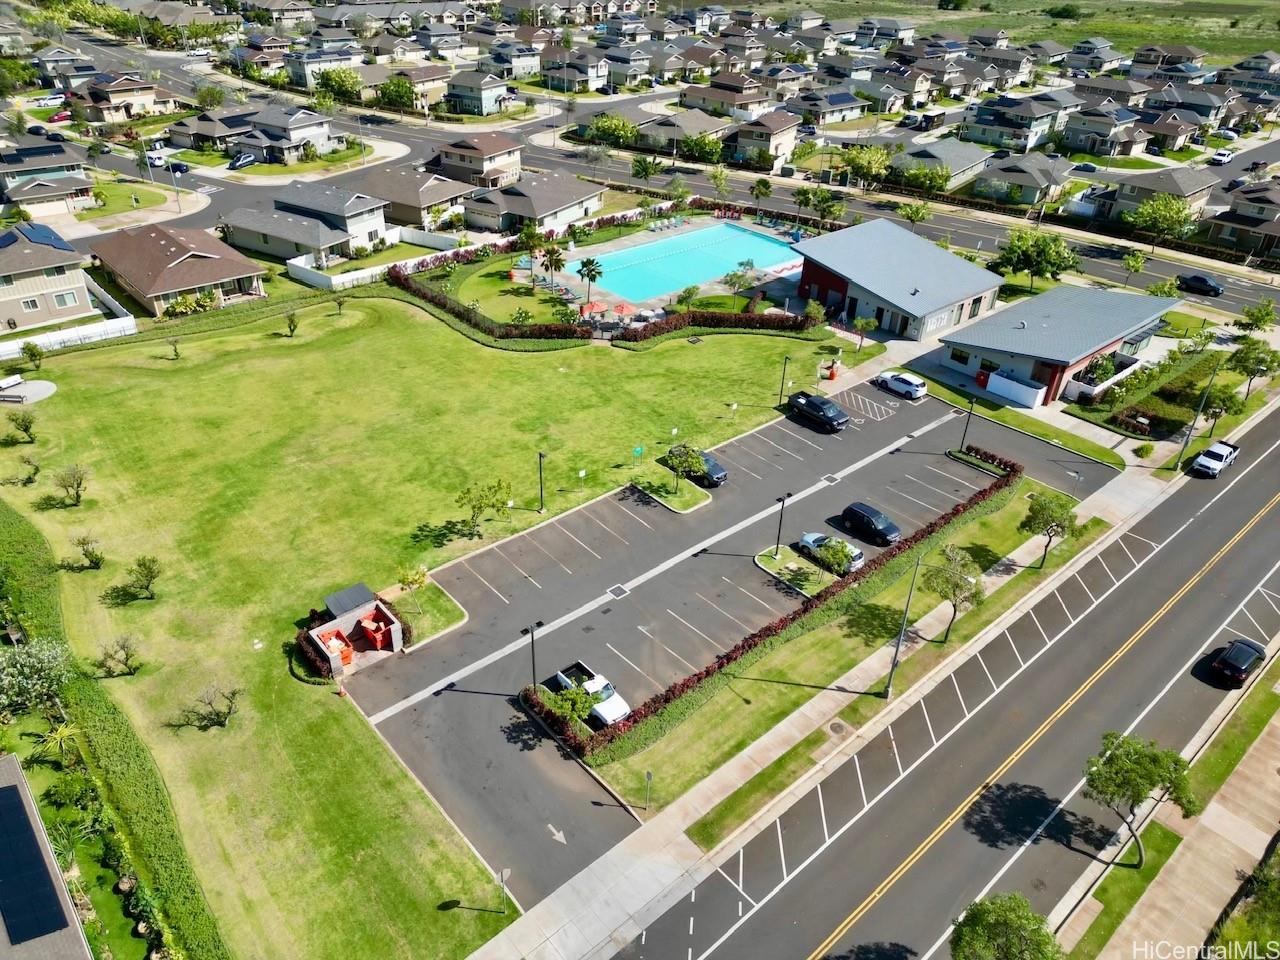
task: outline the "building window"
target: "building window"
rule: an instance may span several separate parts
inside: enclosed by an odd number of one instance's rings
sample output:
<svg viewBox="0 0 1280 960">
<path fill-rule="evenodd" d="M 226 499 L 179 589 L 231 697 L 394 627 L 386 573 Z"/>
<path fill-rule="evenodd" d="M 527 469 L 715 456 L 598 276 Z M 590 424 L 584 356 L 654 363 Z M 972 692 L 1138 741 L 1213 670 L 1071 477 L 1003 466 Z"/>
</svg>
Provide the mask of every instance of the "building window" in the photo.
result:
<svg viewBox="0 0 1280 960">
<path fill-rule="evenodd" d="M 39 304 L 37 299 L 26 299 L 22 301 L 22 309 L 26 312 L 33 312 L 39 309 Z"/>
<path fill-rule="evenodd" d="M 4 275 L 0 277 L 0 287 L 7 287 L 13 285 L 13 279 L 12 275 Z"/>
<path fill-rule="evenodd" d="M 983 358 L 980 362 L 980 370 L 990 373 L 997 372 L 1000 368 L 1000 364 L 989 359 Z"/>
<path fill-rule="evenodd" d="M 968 316 L 970 320 L 976 317 L 980 311 L 983 297 L 978 297 L 973 299 L 970 305 Z"/>
<path fill-rule="evenodd" d="M 75 291 L 68 291 L 55 294 L 54 299 L 56 306 L 60 308 L 72 307 L 78 305 L 78 299 Z"/>
<path fill-rule="evenodd" d="M 54 267 L 44 268 L 44 275 L 50 278 L 64 276 L 66 273 L 66 267 L 60 265 Z"/>
<path fill-rule="evenodd" d="M 963 366 L 968 366 L 970 359 L 970 354 L 966 351 L 953 347 L 950 352 L 950 358 L 953 363 Z"/>
</svg>

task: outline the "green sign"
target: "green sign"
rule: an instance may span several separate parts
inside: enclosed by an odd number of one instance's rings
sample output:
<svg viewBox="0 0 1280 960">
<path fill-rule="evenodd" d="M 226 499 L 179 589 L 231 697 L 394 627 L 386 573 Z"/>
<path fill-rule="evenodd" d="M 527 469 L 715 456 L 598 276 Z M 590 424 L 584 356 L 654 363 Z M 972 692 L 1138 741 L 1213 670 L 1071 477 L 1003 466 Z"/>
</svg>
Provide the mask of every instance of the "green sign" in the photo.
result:
<svg viewBox="0 0 1280 960">
<path fill-rule="evenodd" d="M 644 446 L 637 446 L 633 448 L 633 456 L 638 458 L 644 455 Z"/>
</svg>

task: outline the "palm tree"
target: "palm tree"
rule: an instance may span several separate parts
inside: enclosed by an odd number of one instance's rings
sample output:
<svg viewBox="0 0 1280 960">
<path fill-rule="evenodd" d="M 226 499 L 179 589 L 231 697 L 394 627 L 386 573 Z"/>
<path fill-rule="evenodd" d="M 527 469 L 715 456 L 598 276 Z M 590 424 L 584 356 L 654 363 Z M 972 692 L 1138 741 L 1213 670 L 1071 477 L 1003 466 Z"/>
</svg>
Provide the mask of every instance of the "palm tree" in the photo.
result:
<svg viewBox="0 0 1280 960">
<path fill-rule="evenodd" d="M 757 207 L 757 217 L 762 213 L 761 206 L 763 200 L 772 196 L 772 186 L 770 181 L 766 178 L 760 177 L 752 185 L 749 192 L 752 198 L 756 201 Z"/>
<path fill-rule="evenodd" d="M 135 165 L 138 171 L 139 175 L 146 174 L 152 179 L 154 179 L 149 172 L 151 170 L 145 142 L 139 140 L 134 147 L 134 153 Z"/>
<path fill-rule="evenodd" d="M 751 284 L 751 277 L 746 270 L 740 269 L 731 272 L 722 278 L 722 282 L 731 289 L 733 296 L 732 302 L 736 312 L 737 306 L 738 293 Z"/>
<path fill-rule="evenodd" d="M 544 238 L 533 220 L 527 220 L 524 224 L 518 236 L 517 243 L 518 248 L 527 252 L 530 260 L 530 283 L 533 281 L 535 261 L 535 254 L 544 242 Z"/>
<path fill-rule="evenodd" d="M 64 722 L 53 727 L 40 738 L 35 752 L 42 758 L 55 757 L 64 768 L 73 766 L 79 757 L 79 731 L 72 723 Z"/>
<path fill-rule="evenodd" d="M 563 270 L 566 262 L 563 252 L 557 245 L 552 244 L 543 250 L 542 261 L 542 265 L 546 274 L 549 279 L 553 279 L 556 272 Z"/>
<path fill-rule="evenodd" d="M 804 187 L 797 187 L 793 192 L 793 201 L 797 208 L 797 225 L 800 212 L 809 207 L 812 202 L 812 192 L 810 188 Z"/>
<path fill-rule="evenodd" d="M 631 172 L 632 176 L 647 183 L 653 177 L 661 172 L 661 165 L 656 159 L 645 156 L 638 156 L 633 159 Z"/>
<path fill-rule="evenodd" d="M 592 283 L 599 281 L 603 274 L 603 270 L 598 260 L 594 258 L 586 258 L 580 262 L 577 273 L 579 277 L 587 283 L 587 302 L 591 301 Z"/>
</svg>

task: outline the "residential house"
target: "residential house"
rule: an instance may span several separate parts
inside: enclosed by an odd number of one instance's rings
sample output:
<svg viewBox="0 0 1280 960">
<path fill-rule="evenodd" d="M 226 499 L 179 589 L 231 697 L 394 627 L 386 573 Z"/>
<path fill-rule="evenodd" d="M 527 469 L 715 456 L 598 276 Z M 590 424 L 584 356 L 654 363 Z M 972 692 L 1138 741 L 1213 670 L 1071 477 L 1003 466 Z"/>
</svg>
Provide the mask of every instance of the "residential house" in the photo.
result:
<svg viewBox="0 0 1280 960">
<path fill-rule="evenodd" d="M 434 229 L 441 217 L 462 212 L 462 200 L 476 191 L 474 185 L 449 178 L 418 165 L 404 164 L 392 167 L 380 166 L 351 186 L 360 192 L 388 202 L 384 212 L 385 219 L 393 223 L 429 230 Z"/>
<path fill-rule="evenodd" d="M 243 22 L 239 14 L 218 14 L 208 7 L 189 5 L 185 3 L 160 0 L 160 2 L 122 3 L 116 5 L 127 9 L 143 20 L 173 30 L 179 30 L 194 26 L 218 28 L 217 37 L 221 39 L 234 35 L 240 28 Z"/>
<path fill-rule="evenodd" d="M 691 26 L 684 22 L 661 16 L 646 19 L 645 24 L 652 40 L 669 40 L 679 37 L 687 36 L 692 30 Z"/>
<path fill-rule="evenodd" d="M 270 17 L 271 23 L 286 29 L 296 29 L 310 23 L 313 19 L 312 6 L 309 0 L 242 0 L 240 7 L 243 14 L 264 13 Z"/>
<path fill-rule="evenodd" d="M 770 97 L 758 81 L 748 75 L 723 72 L 713 74 L 707 86 L 689 85 L 681 91 L 680 104 L 687 108 L 699 108 L 709 113 L 727 116 L 740 121 L 754 120 L 766 111 L 770 105 Z"/>
<path fill-rule="evenodd" d="M 806 30 L 819 27 L 824 23 L 826 18 L 821 14 L 811 10 L 801 10 L 790 13 L 785 22 L 785 27 L 791 31 Z"/>
<path fill-rule="evenodd" d="M 1180 306 L 1181 300 L 1110 290 L 1064 285 L 1011 305 L 962 329 L 941 335 L 943 365 L 970 378 L 980 388 L 1026 408 L 1049 404 L 1063 396 L 1073 378 L 1099 356 L 1133 356 L 1146 346 L 1159 328 L 1164 314 Z"/>
<path fill-rule="evenodd" d="M 969 58 L 958 59 L 929 58 L 916 61 L 909 69 L 926 75 L 930 82 L 930 97 L 948 97 L 960 99 L 996 89 L 1001 85 L 1001 73 L 995 66 Z"/>
<path fill-rule="evenodd" d="M 1071 91 L 1061 88 L 1055 88 L 1034 94 L 1030 98 L 1033 102 L 1049 106 L 1055 111 L 1051 129 L 1056 130 L 1064 127 L 1067 119 L 1085 105 L 1086 101 Z"/>
<path fill-rule="evenodd" d="M 637 87 L 649 78 L 651 55 L 644 47 L 629 44 L 611 47 L 604 51 L 604 57 L 607 62 L 609 82 L 619 87 Z"/>
<path fill-rule="evenodd" d="M 273 194 L 273 208 L 238 208 L 222 216 L 222 222 L 228 242 L 237 247 L 286 260 L 302 255 L 312 256 L 310 265 L 323 270 L 337 259 L 353 257 L 386 241 L 387 228 L 384 215 L 388 202 L 371 195 L 317 182 L 294 181 Z"/>
<path fill-rule="evenodd" d="M 1249 72 L 1257 71 L 1280 76 L 1280 54 L 1275 51 L 1269 50 L 1245 58 L 1234 65 L 1236 69 Z"/>
<path fill-rule="evenodd" d="M 1280 249 L 1280 182 L 1268 180 L 1238 188 L 1231 196 L 1230 209 L 1209 219 L 1207 236 L 1210 242 L 1243 250 L 1260 257 L 1275 256 Z"/>
<path fill-rule="evenodd" d="M 1172 83 L 1182 85 L 1199 85 L 1212 83 L 1216 77 L 1218 72 L 1217 68 L 1194 64 L 1189 62 L 1161 66 L 1146 78 L 1154 84 Z"/>
<path fill-rule="evenodd" d="M 7 56 L 28 56 L 31 52 L 31 36 L 19 24 L 11 21 L 0 22 L 0 55 Z"/>
<path fill-rule="evenodd" d="M 1191 64 L 1198 67 L 1203 65 L 1207 53 L 1199 48 L 1187 45 L 1149 44 L 1138 48 L 1134 53 L 1130 70 L 1130 76 L 1139 79 L 1146 77 L 1165 67 L 1182 64 Z"/>
<path fill-rule="evenodd" d="M 249 118 L 250 130 L 230 138 L 230 148 L 233 152 L 250 154 L 260 162 L 288 164 L 300 161 L 309 152 L 308 143 L 318 156 L 339 149 L 344 143 L 342 136 L 333 134 L 329 117 L 301 106 L 283 106 L 271 105 L 261 109 Z"/>
<path fill-rule="evenodd" d="M 510 23 L 520 23 L 525 22 L 541 25 L 560 23 L 565 17 L 565 7 L 555 0 L 500 0 L 500 12 L 503 19 Z"/>
<path fill-rule="evenodd" d="M 428 57 L 428 51 L 414 39 L 385 32 L 360 43 L 373 63 L 380 64 L 391 62 L 403 63 L 408 62 L 422 62 Z"/>
<path fill-rule="evenodd" d="M 1031 205 L 1053 201 L 1060 197 L 1071 178 L 1072 162 L 1065 158 L 1052 158 L 1041 152 L 1032 152 L 1022 156 L 1013 156 L 993 163 L 978 173 L 973 186 L 973 194 L 1002 202 Z"/>
<path fill-rule="evenodd" d="M 890 84 L 861 79 L 855 79 L 848 82 L 848 90 L 861 99 L 867 102 L 869 110 L 881 114 L 902 112 L 905 106 L 905 93 Z"/>
<path fill-rule="evenodd" d="M 335 26 L 318 26 L 306 37 L 308 49 L 326 52 L 344 52 L 359 48 L 359 39 L 355 33 L 345 27 Z"/>
<path fill-rule="evenodd" d="M 264 296 L 261 280 L 267 270 L 204 230 L 171 228 L 159 224 L 120 229 L 89 244 L 108 277 L 154 316 L 161 316 L 174 301 L 183 298 L 212 297 L 214 309 Z"/>
<path fill-rule="evenodd" d="M 759 82 L 764 90 L 769 92 L 773 100 L 782 102 L 795 96 L 814 82 L 815 70 L 807 64 L 788 63 L 776 63 L 752 70 L 750 75 Z"/>
<path fill-rule="evenodd" d="M 726 138 L 726 146 L 730 159 L 736 163 L 749 165 L 754 169 L 777 171 L 791 155 L 795 148 L 801 117 L 787 110 L 775 110 L 763 114 L 755 120 L 741 124 Z"/>
<path fill-rule="evenodd" d="M 838 45 L 852 47 L 857 45 L 857 35 L 859 26 L 863 21 L 858 18 L 831 18 L 821 27 L 834 38 Z"/>
<path fill-rule="evenodd" d="M 315 91 L 319 74 L 327 70 L 356 67 L 363 62 L 363 52 L 357 45 L 348 48 L 330 51 L 311 49 L 285 53 L 283 59 L 284 67 L 288 74 L 290 83 L 294 86 L 310 91 Z"/>
<path fill-rule="evenodd" d="M 0 148 L 0 194 L 3 198 L 5 212 L 19 206 L 36 218 L 79 211 L 93 205 L 92 190 L 93 184 L 85 172 L 87 156 L 83 149 L 72 144 L 51 142 Z"/>
<path fill-rule="evenodd" d="M 254 104 L 220 107 L 202 111 L 196 116 L 181 119 L 168 126 L 169 142 L 176 148 L 215 152 L 225 152 L 234 138 L 252 131 L 252 119 L 262 108 Z"/>
<path fill-rule="evenodd" d="M 875 82 L 893 86 L 904 94 L 904 99 L 908 108 L 927 106 L 931 98 L 932 85 L 929 75 L 909 67 L 898 65 L 887 65 L 873 69 L 870 79 Z"/>
<path fill-rule="evenodd" d="M 1121 219 L 1125 213 L 1135 210 L 1145 202 L 1165 193 L 1185 200 L 1194 217 L 1201 216 L 1213 190 L 1220 185 L 1217 175 L 1204 167 L 1166 167 L 1161 169 L 1127 174 L 1117 180 L 1115 186 L 1094 197 L 1097 217 L 1108 219 Z"/>
<path fill-rule="evenodd" d="M 650 32 L 643 19 L 632 15 L 614 15 L 604 21 L 605 28 L 604 37 L 613 43 L 641 43 L 649 41 L 652 37 Z"/>
<path fill-rule="evenodd" d="M 432 105 L 443 100 L 447 89 L 447 83 L 452 74 L 448 67 L 437 64 L 425 64 L 418 66 L 413 66 L 394 69 L 390 75 L 394 77 L 402 77 L 409 81 L 414 91 L 414 110 L 426 110 Z"/>
<path fill-rule="evenodd" d="M 975 48 L 979 47 L 986 48 L 1008 48 L 1010 39 L 1007 31 L 1001 28 L 982 28 L 972 31 L 969 35 L 969 42 Z"/>
<path fill-rule="evenodd" d="M 1063 128 L 1063 148 L 1068 152 L 1084 152 L 1099 156 L 1124 156 L 1141 155 L 1151 136 L 1137 126 L 1138 114 L 1126 107 L 1110 101 L 1104 101 L 1099 104 L 1085 108 L 1071 115 Z"/>
<path fill-rule="evenodd" d="M 602 208 L 605 187 L 559 173 L 549 173 L 520 179 L 515 183 L 469 197 L 463 202 L 467 224 L 474 228 L 502 233 L 518 233 L 527 222 L 532 223 L 541 231 L 562 230 L 578 220 L 590 217 Z"/>
<path fill-rule="evenodd" d="M 1174 109 L 1193 113 L 1201 118 L 1201 123 L 1216 127 L 1221 123 L 1226 114 L 1228 98 L 1215 92 L 1198 87 L 1168 84 L 1149 93 L 1144 99 L 1143 104 L 1146 108 L 1161 112 Z"/>
<path fill-rule="evenodd" d="M 432 23 L 420 28 L 415 35 L 415 39 L 429 51 L 431 55 L 452 62 L 475 60 L 479 55 L 479 47 L 468 36 L 460 33 L 458 27 L 452 24 L 436 24 Z"/>
<path fill-rule="evenodd" d="M 1136 79 L 1099 76 L 1100 77 L 1080 78 L 1073 81 L 1073 89 L 1076 95 L 1090 101 L 1097 102 L 1108 100 L 1121 105 L 1131 107 L 1138 107 L 1152 90 L 1152 85 Z"/>
<path fill-rule="evenodd" d="M 858 23 L 854 38 L 857 46 L 869 48 L 879 48 L 899 46 L 909 44 L 914 41 L 916 28 L 915 22 L 899 18 L 868 17 Z"/>
<path fill-rule="evenodd" d="M 75 320 L 98 313 L 87 292 L 82 266 L 83 256 L 50 227 L 34 222 L 18 222 L 0 234 L 0 333 Z"/>
<path fill-rule="evenodd" d="M 291 46 L 290 38 L 269 34 L 253 34 L 248 37 L 245 45 L 234 47 L 230 52 L 232 63 L 241 70 L 252 68 L 257 70 L 262 76 L 269 76 L 283 69 L 285 65 L 284 59 Z"/>
<path fill-rule="evenodd" d="M 68 94 L 82 90 L 99 75 L 99 71 L 93 64 L 85 62 L 70 64 L 64 64 L 56 68 L 53 83 L 54 88 Z"/>
<path fill-rule="evenodd" d="M 609 82 L 611 61 L 599 51 L 574 49 L 557 46 L 547 46 L 540 55 L 543 81 L 549 88 L 569 92 L 598 91 Z"/>
<path fill-rule="evenodd" d="M 871 81 L 874 70 L 895 65 L 877 54 L 864 54 L 852 55 L 836 54 L 821 59 L 814 67 L 814 77 L 815 85 L 838 85 L 848 80 Z"/>
<path fill-rule="evenodd" d="M 894 171 L 900 176 L 915 168 L 935 169 L 940 168 L 947 170 L 950 175 L 944 188 L 948 192 L 972 180 L 985 169 L 992 155 L 980 146 L 952 138 L 944 138 L 932 142 L 906 145 L 906 149 L 894 155 L 891 162 Z"/>
<path fill-rule="evenodd" d="M 1197 132 L 1202 122 L 1199 116 L 1189 111 L 1177 110 L 1160 111 L 1156 110 L 1138 109 L 1139 118 L 1136 127 L 1147 133 L 1151 138 L 1150 142 L 1164 152 L 1182 150 Z"/>
<path fill-rule="evenodd" d="M 729 14 L 731 26 L 752 30 L 759 30 L 776 25 L 772 19 L 753 10 L 744 8 L 732 10 Z"/>
<path fill-rule="evenodd" d="M 540 71 L 540 59 L 538 50 L 531 46 L 518 43 L 504 41 L 492 45 L 486 55 L 480 59 L 480 69 L 491 75 L 505 79 L 525 80 L 537 76 Z"/>
<path fill-rule="evenodd" d="M 1064 59 L 1065 66 L 1070 69 L 1104 72 L 1117 68 L 1124 60 L 1123 54 L 1113 48 L 1111 41 L 1097 36 L 1077 41 Z"/>
<path fill-rule="evenodd" d="M 506 89 L 506 83 L 499 77 L 483 71 L 470 70 L 456 73 L 448 80 L 444 102 L 449 110 L 454 113 L 487 116 L 497 114 L 503 110 L 509 98 Z"/>
<path fill-rule="evenodd" d="M 551 28 L 538 26 L 530 24 L 517 25 L 514 36 L 514 42 L 532 47 L 539 52 L 552 43 L 556 42 L 556 31 Z"/>
<path fill-rule="evenodd" d="M 839 48 L 839 42 L 830 32 L 822 28 L 811 28 L 805 30 L 797 31 L 793 36 L 808 49 L 813 57 L 821 57 L 836 53 Z"/>
<path fill-rule="evenodd" d="M 710 135 L 722 140 L 728 135 L 733 125 L 730 121 L 720 116 L 715 116 L 698 109 L 692 109 L 651 119 L 640 126 L 641 143 L 663 152 L 674 153 L 684 138 Z"/>
<path fill-rule="evenodd" d="M 805 122 L 821 127 L 835 123 L 845 123 L 861 118 L 866 112 L 869 102 L 861 98 L 847 86 L 820 88 L 803 93 L 786 101 L 783 106 L 784 110 L 804 118 Z"/>
<path fill-rule="evenodd" d="M 1000 72 L 996 89 L 1007 89 L 1013 86 L 1028 84 L 1032 79 L 1036 65 L 1033 56 L 1020 50 L 1011 50 L 1001 46 L 983 46 L 979 45 L 972 48 L 970 56 L 979 62 L 992 65 Z"/>
<path fill-rule="evenodd" d="M 749 71 L 765 63 L 766 49 L 754 30 L 737 27 L 730 27 L 721 31 L 719 38 L 727 57 L 741 62 L 740 70 Z"/>
<path fill-rule="evenodd" d="M 90 121 L 101 123 L 121 123 L 147 116 L 168 114 L 178 110 L 177 95 L 159 88 L 151 81 L 138 74 L 101 73 L 97 75 L 80 91 L 70 93 L 68 97 L 84 101 Z"/>
<path fill-rule="evenodd" d="M 918 341 L 980 317 L 994 309 L 1003 277 L 987 271 L 886 219 L 875 219 L 853 226 L 799 242 L 792 247 L 804 259 L 797 295 L 815 300 L 844 317 L 873 316 L 884 331 Z"/>
<path fill-rule="evenodd" d="M 1002 95 L 968 107 L 958 135 L 963 139 L 1026 152 L 1046 142 L 1054 131 L 1059 111 L 1054 105 L 1038 101 L 1032 98 L 1018 98 Z"/>
<path fill-rule="evenodd" d="M 503 133 L 489 132 L 465 137 L 439 147 L 436 153 L 428 163 L 429 168 L 447 177 L 480 187 L 493 188 L 514 183 L 521 175 L 521 145 Z"/>
<path fill-rule="evenodd" d="M 494 44 L 500 42 L 515 42 L 515 24 L 495 21 L 487 19 L 477 23 L 467 36 L 472 39 L 480 49 L 486 51 Z"/>
<path fill-rule="evenodd" d="M 789 62 L 798 63 L 810 63 L 814 58 L 814 49 L 797 36 L 778 32 L 762 32 L 759 38 L 765 49 L 765 61 L 769 63 Z"/>
<path fill-rule="evenodd" d="M 1040 66 L 1054 66 L 1063 63 L 1069 51 L 1067 47 L 1051 39 L 1032 41 L 1024 47 Z"/>
</svg>

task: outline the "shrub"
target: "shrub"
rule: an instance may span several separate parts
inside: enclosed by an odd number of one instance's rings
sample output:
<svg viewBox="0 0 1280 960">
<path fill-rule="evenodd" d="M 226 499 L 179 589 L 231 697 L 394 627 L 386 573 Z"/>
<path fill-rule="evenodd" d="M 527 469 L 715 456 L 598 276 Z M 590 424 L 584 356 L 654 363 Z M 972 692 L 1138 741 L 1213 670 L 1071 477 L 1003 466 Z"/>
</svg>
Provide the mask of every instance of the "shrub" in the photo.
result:
<svg viewBox="0 0 1280 960">
<path fill-rule="evenodd" d="M 615 339 L 625 342 L 639 342 L 678 331 L 693 326 L 709 328 L 731 328 L 744 331 L 763 330 L 803 332 L 818 325 L 820 321 L 800 315 L 785 313 L 762 314 L 689 310 L 645 325 L 639 328 L 629 328 L 620 332 Z"/>
<path fill-rule="evenodd" d="M 1150 456 L 1154 451 L 1154 445 L 1149 442 L 1145 442 L 1136 446 L 1133 451 L 1134 455 L 1139 459 L 1144 459 Z"/>
</svg>

